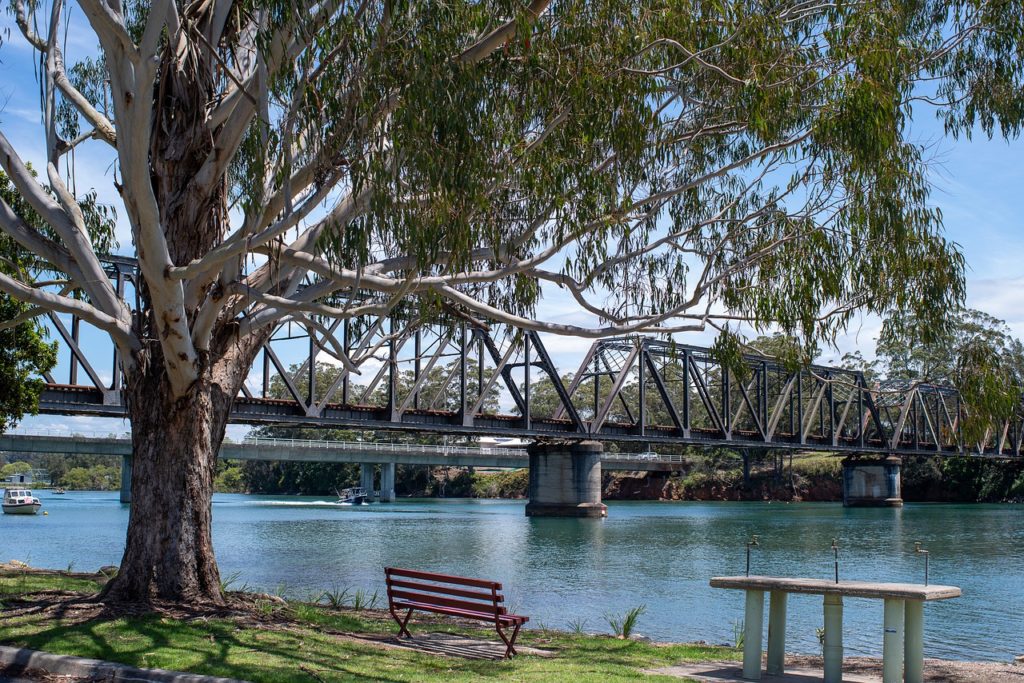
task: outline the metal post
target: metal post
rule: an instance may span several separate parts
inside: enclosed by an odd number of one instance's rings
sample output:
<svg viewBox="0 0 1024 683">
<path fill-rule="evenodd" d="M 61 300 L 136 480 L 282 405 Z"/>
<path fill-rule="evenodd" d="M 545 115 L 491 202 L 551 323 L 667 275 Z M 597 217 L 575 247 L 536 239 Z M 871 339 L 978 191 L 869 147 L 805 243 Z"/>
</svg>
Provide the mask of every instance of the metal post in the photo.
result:
<svg viewBox="0 0 1024 683">
<path fill-rule="evenodd" d="M 831 547 L 834 552 L 834 563 L 835 583 L 839 583 L 839 572 L 838 553 L 839 547 L 836 539 L 832 539 L 832 543 Z"/>
<path fill-rule="evenodd" d="M 905 605 L 904 644 L 904 682 L 909 683 L 922 683 L 923 679 L 923 600 L 906 600 Z"/>
<path fill-rule="evenodd" d="M 70 355 L 70 385 L 78 385 L 78 362 L 77 357 L 73 351 Z M 75 347 L 78 347 L 80 332 L 80 319 L 76 316 L 72 316 L 71 325 L 71 336 Z"/>
<path fill-rule="evenodd" d="M 759 539 L 758 535 L 753 535 L 750 541 L 746 542 L 746 576 L 749 576 L 750 572 L 750 556 L 751 546 L 759 546 L 758 539 Z"/>
<path fill-rule="evenodd" d="M 732 418 L 730 390 L 730 373 L 728 368 L 722 367 L 722 406 L 723 410 L 722 421 L 722 426 L 725 432 L 724 436 L 728 439 L 731 438 L 732 426 L 731 422 Z"/>
<path fill-rule="evenodd" d="M 413 398 L 413 408 L 418 410 L 420 406 L 419 403 L 419 381 L 422 369 L 422 343 L 421 330 L 417 328 L 414 338 L 414 364 L 413 381 L 412 385 L 415 391 Z"/>
<path fill-rule="evenodd" d="M 462 322 L 461 329 L 460 356 L 459 361 L 460 367 L 460 371 L 459 399 L 460 397 L 459 412 L 464 426 L 469 426 L 471 423 L 468 418 L 467 414 L 468 400 L 468 361 L 469 345 L 467 337 L 468 332 L 466 324 Z"/>
<path fill-rule="evenodd" d="M 768 629 L 767 664 L 767 673 L 771 675 L 782 675 L 784 671 L 786 612 L 788 594 L 784 591 L 771 591 L 770 598 Z"/>
<path fill-rule="evenodd" d="M 532 364 L 531 353 L 531 337 L 524 334 L 524 384 L 523 395 L 525 407 L 523 413 L 525 429 L 532 430 L 532 419 L 530 402 L 531 388 L 531 368 Z"/>
<path fill-rule="evenodd" d="M 684 349 L 683 354 L 683 390 L 682 421 L 685 438 L 689 438 L 691 426 L 690 405 L 690 358 L 689 351 Z"/>
<path fill-rule="evenodd" d="M 350 319 L 345 319 L 343 323 L 342 336 L 342 348 L 348 355 L 350 339 Z M 342 381 L 342 399 L 341 403 L 346 406 L 349 405 L 349 373 L 345 372 Z"/>
<path fill-rule="evenodd" d="M 120 391 L 122 378 L 121 358 L 118 346 L 114 344 L 113 355 L 111 390 L 115 392 Z M 124 300 L 125 288 L 125 280 L 124 275 L 120 267 L 117 267 L 115 276 L 116 288 L 116 292 L 119 299 Z"/>
<path fill-rule="evenodd" d="M 318 350 L 311 332 L 309 337 L 308 364 L 308 368 L 307 405 L 313 408 L 316 403 L 316 358 L 318 354 Z"/>
<path fill-rule="evenodd" d="M 824 642 L 823 646 L 824 672 L 823 683 L 842 683 L 843 642 L 842 637 L 842 623 L 843 607 L 842 596 L 837 594 L 825 594 L 824 599 Z"/>
<path fill-rule="evenodd" d="M 904 600 L 886 599 L 884 603 L 883 644 L 883 683 L 898 683 L 903 680 L 904 634 Z"/>
<path fill-rule="evenodd" d="M 270 372 L 270 363 L 269 354 L 266 347 L 263 350 L 263 365 L 262 388 L 262 394 L 261 398 L 269 398 Z M 265 343 L 269 345 L 269 341 Z"/>
<path fill-rule="evenodd" d="M 924 575 L 924 584 L 927 586 L 929 582 L 929 551 L 921 548 L 921 542 L 914 542 L 915 549 L 915 553 L 924 555 L 925 562 Z"/>
<path fill-rule="evenodd" d="M 645 372 L 646 368 L 645 357 L 646 351 L 642 348 L 638 361 L 638 396 L 639 400 L 638 411 L 639 436 L 644 436 L 646 431 L 646 385 L 647 381 Z M 644 340 L 638 340 L 638 344 L 644 344 Z"/>
<path fill-rule="evenodd" d="M 485 381 L 484 362 L 485 362 L 483 333 L 478 333 L 477 337 L 478 345 L 478 367 L 477 372 L 478 376 L 477 393 L 477 401 L 479 401 L 484 389 Z"/>
<path fill-rule="evenodd" d="M 761 647 L 763 636 L 764 591 L 746 590 L 743 657 L 743 678 L 750 680 L 761 680 Z"/>
</svg>

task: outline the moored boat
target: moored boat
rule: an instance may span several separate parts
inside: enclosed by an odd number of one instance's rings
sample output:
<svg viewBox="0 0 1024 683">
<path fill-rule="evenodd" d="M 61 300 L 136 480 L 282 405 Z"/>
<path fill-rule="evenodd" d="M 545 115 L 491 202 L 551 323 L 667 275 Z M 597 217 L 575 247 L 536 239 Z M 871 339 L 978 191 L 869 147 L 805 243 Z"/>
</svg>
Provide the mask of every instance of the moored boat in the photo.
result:
<svg viewBox="0 0 1024 683">
<path fill-rule="evenodd" d="M 36 514 L 42 505 L 39 499 L 33 496 L 30 490 L 18 488 L 16 489 L 5 489 L 2 504 L 2 510 L 4 514 Z"/>
</svg>

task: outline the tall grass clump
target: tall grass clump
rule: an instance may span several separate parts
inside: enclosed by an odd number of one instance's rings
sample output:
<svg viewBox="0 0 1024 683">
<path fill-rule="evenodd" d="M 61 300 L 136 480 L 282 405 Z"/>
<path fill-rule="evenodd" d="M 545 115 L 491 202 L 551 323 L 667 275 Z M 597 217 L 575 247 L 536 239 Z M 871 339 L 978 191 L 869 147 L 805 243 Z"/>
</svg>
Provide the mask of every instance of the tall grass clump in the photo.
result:
<svg viewBox="0 0 1024 683">
<path fill-rule="evenodd" d="M 606 615 L 605 618 L 617 638 L 625 639 L 631 636 L 638 620 L 646 611 L 646 605 L 642 604 L 629 610 L 624 615 Z"/>
</svg>

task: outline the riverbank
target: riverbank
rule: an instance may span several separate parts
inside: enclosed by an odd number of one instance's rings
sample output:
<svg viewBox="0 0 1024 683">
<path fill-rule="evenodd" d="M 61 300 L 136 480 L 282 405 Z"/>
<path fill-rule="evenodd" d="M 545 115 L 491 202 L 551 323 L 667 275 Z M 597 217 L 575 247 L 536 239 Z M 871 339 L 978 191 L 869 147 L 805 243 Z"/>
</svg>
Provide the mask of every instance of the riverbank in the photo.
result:
<svg viewBox="0 0 1024 683">
<path fill-rule="evenodd" d="M 152 611 L 103 605 L 92 598 L 108 579 L 108 574 L 42 570 L 14 564 L 0 564 L 0 600 L 5 614 L 0 626 L 0 644 L 138 666 L 261 682 L 314 682 L 366 680 L 415 681 L 470 681 L 486 677 L 525 681 L 567 682 L 648 680 L 683 681 L 706 664 L 738 662 L 740 652 L 733 648 L 702 644 L 654 643 L 642 638 L 626 638 L 540 628 L 524 631 L 520 637 L 521 655 L 511 661 L 497 658 L 503 647 L 487 647 L 495 639 L 494 632 L 450 619 L 416 615 L 410 628 L 418 637 L 412 642 L 394 639 L 395 625 L 387 611 L 362 605 L 342 605 L 338 595 L 317 596 L 317 600 L 297 601 L 266 594 L 227 591 L 225 608 L 189 609 L 157 604 Z M 959 683 L 1024 680 L 1024 666 L 989 662 L 957 662 L 929 659 L 926 663 L 926 680 Z M 848 659 L 845 670 L 870 677 L 880 674 L 880 660 L 864 657 Z M 820 657 L 787 656 L 787 668 L 820 669 Z"/>
<path fill-rule="evenodd" d="M 542 628 L 527 630 L 519 638 L 526 652 L 511 661 L 447 656 L 399 647 L 394 638 L 395 625 L 387 611 L 354 605 L 332 606 L 328 595 L 316 601 L 296 601 L 265 594 L 229 592 L 227 607 L 192 611 L 158 604 L 154 612 L 108 607 L 90 599 L 106 580 L 105 575 L 46 571 L 0 564 L 0 598 L 5 616 L 0 625 L 0 644 L 118 662 L 141 667 L 166 669 L 270 683 L 357 680 L 424 681 L 474 681 L 485 677 L 510 678 L 520 681 L 628 681 L 643 676 L 645 671 L 691 661 L 736 660 L 739 652 L 731 648 L 678 644 L 657 644 L 608 636 L 561 632 Z M 446 619 L 416 616 L 410 629 L 415 633 L 440 633 L 496 641 L 494 632 Z M 653 679 L 676 680 L 672 675 Z"/>
</svg>

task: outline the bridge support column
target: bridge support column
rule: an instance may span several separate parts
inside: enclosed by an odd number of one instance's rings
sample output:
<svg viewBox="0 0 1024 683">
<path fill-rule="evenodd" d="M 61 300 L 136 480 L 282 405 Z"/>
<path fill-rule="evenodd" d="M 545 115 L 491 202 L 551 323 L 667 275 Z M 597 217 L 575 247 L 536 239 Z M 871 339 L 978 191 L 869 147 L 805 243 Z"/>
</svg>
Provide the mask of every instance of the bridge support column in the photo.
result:
<svg viewBox="0 0 1024 683">
<path fill-rule="evenodd" d="M 373 463 L 361 463 L 360 468 L 360 485 L 366 492 L 368 496 L 371 496 L 375 490 L 375 474 L 374 469 L 375 467 Z"/>
<path fill-rule="evenodd" d="M 844 507 L 902 507 L 900 471 L 901 467 L 901 459 L 898 455 L 879 458 L 849 458 L 843 461 L 843 497 Z"/>
<path fill-rule="evenodd" d="M 131 455 L 123 455 L 122 460 L 120 494 L 120 503 L 131 503 L 131 486 L 132 470 Z"/>
<path fill-rule="evenodd" d="M 395 477 L 396 465 L 394 462 L 382 464 L 381 468 L 380 502 L 393 502 L 395 499 Z"/>
<path fill-rule="evenodd" d="M 597 442 L 553 442 L 535 444 L 529 448 L 529 502 L 526 507 L 526 516 L 577 517 L 603 517 L 607 515 L 607 508 L 601 501 L 601 456 L 604 448 Z"/>
</svg>

